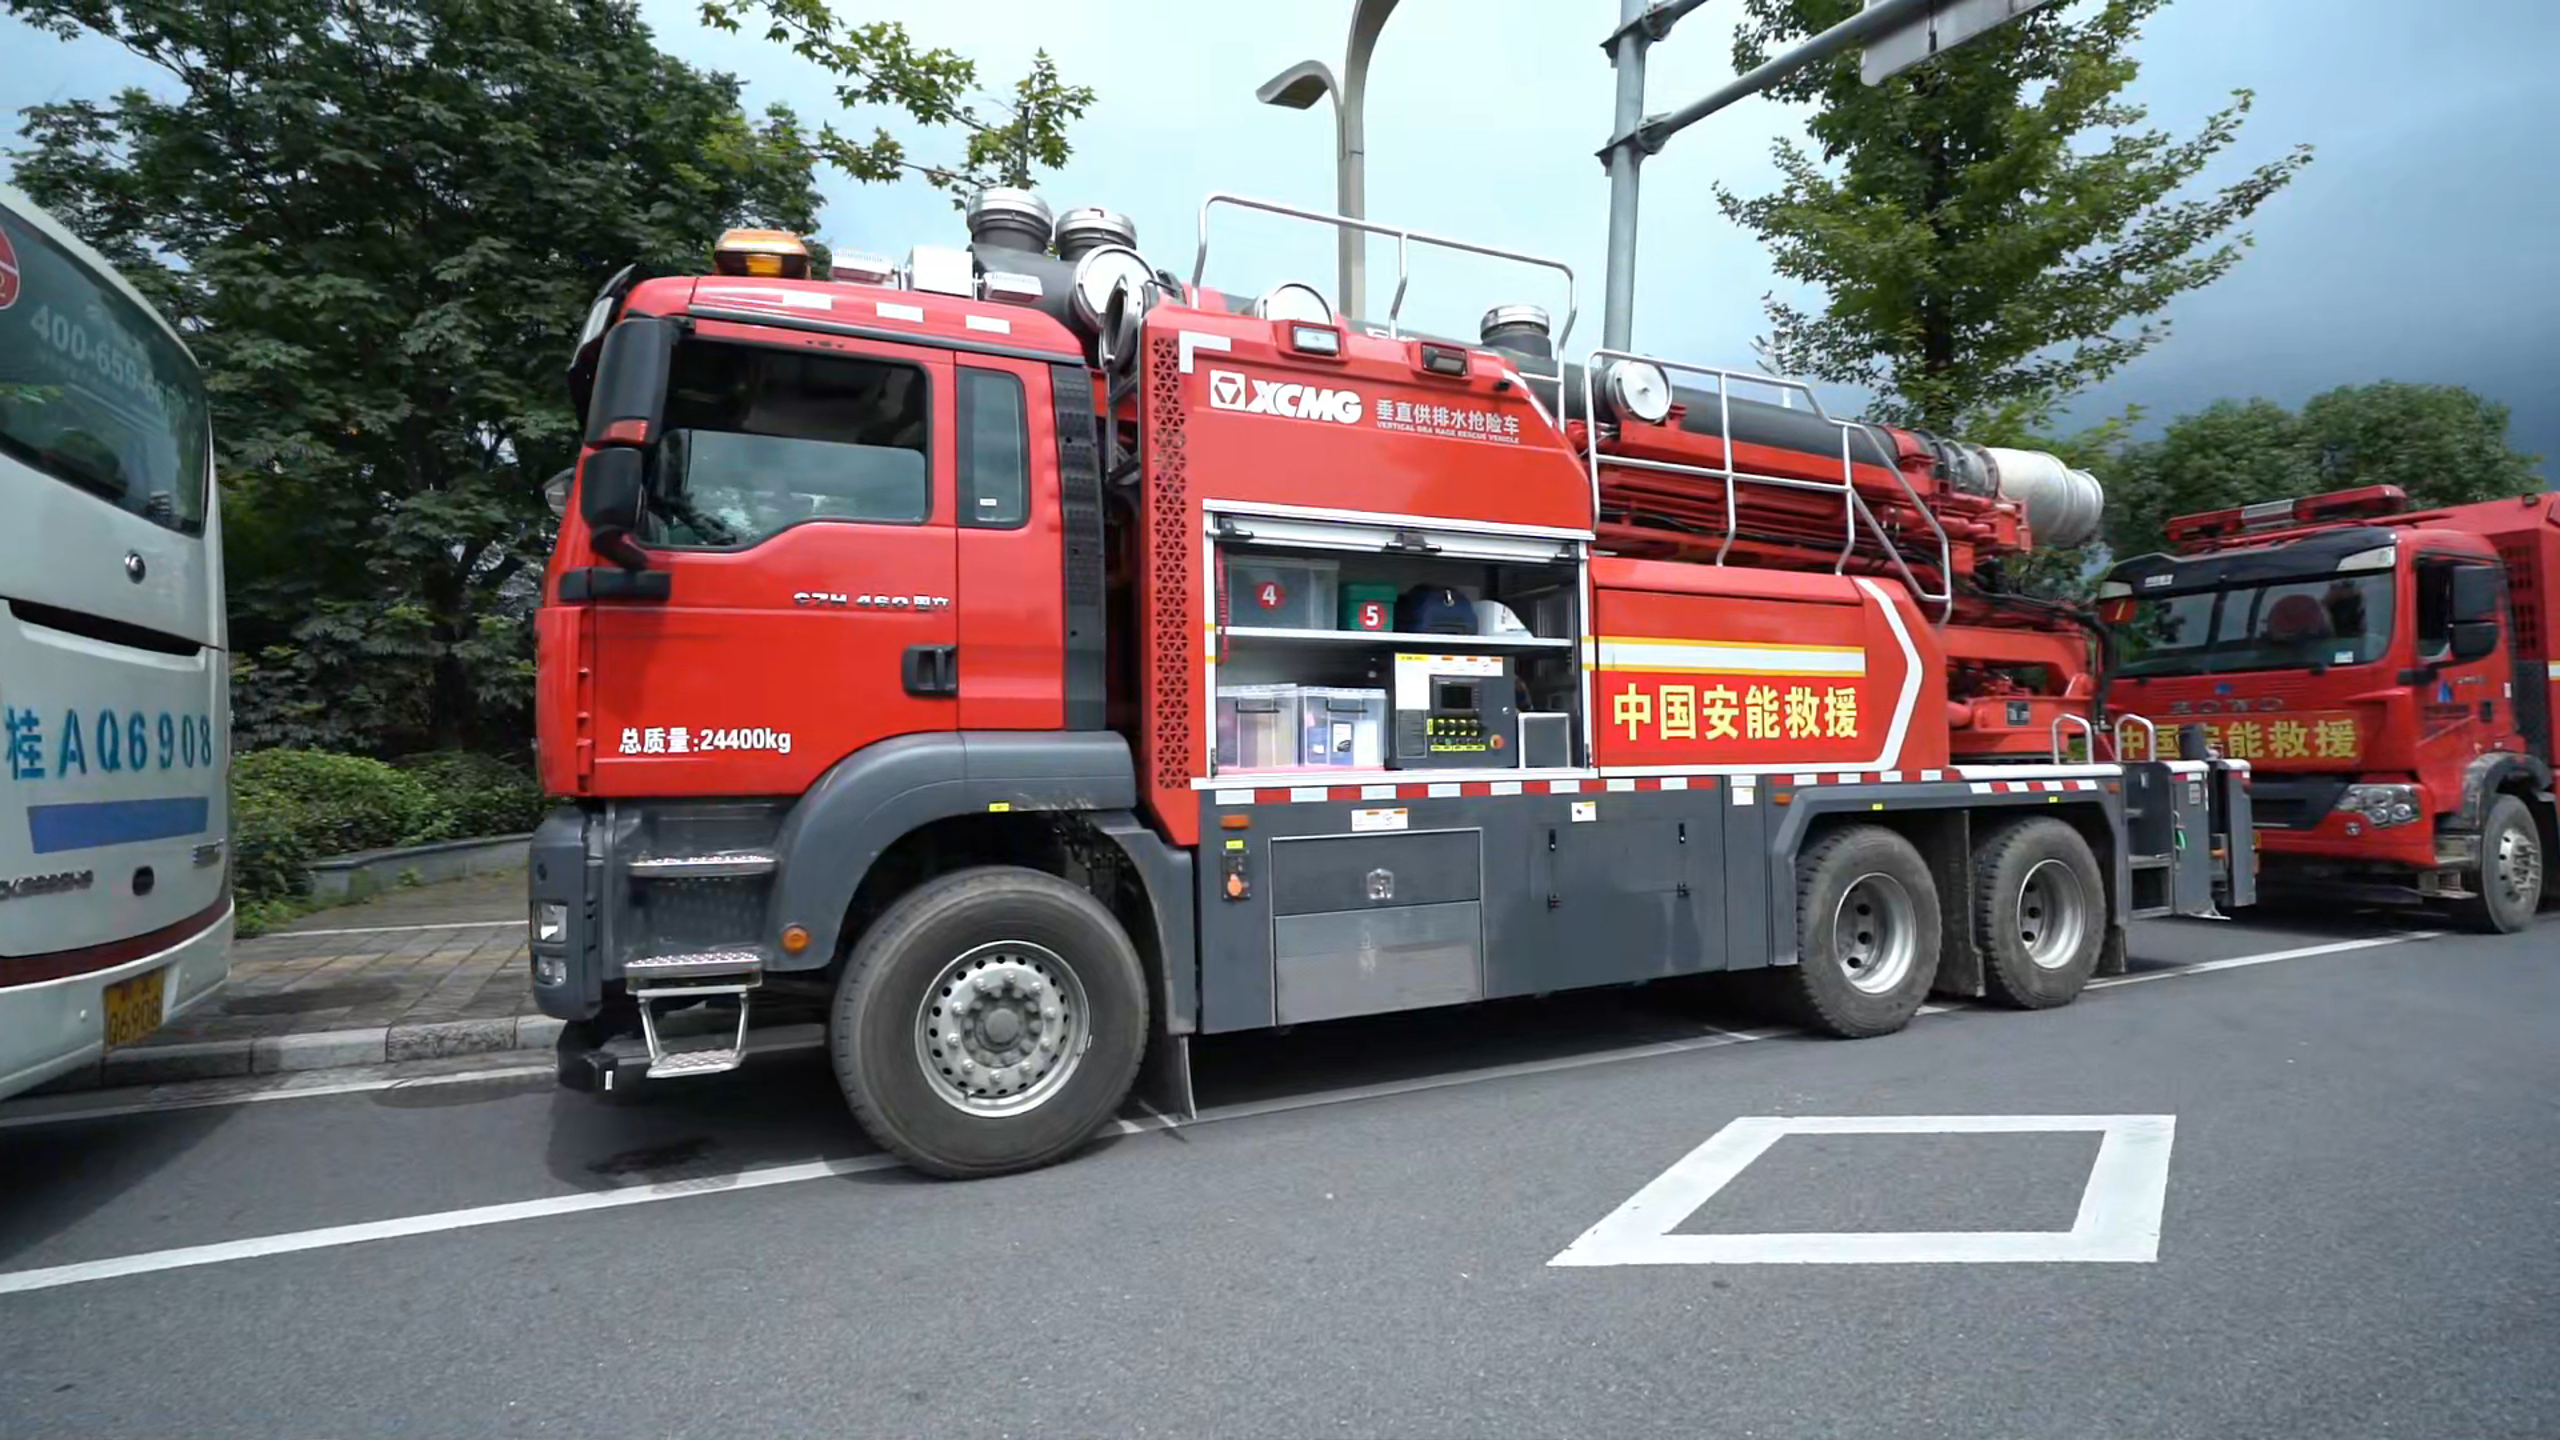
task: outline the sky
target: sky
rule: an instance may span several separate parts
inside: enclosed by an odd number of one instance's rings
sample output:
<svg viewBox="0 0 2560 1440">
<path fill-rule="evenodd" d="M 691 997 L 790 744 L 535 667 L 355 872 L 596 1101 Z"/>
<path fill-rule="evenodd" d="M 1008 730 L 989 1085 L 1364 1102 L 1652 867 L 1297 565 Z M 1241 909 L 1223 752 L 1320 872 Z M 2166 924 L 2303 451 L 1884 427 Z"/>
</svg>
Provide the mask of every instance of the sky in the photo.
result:
<svg viewBox="0 0 2560 1440">
<path fill-rule="evenodd" d="M 2139 403 L 2155 423 L 2228 396 L 2296 403 L 2328 387 L 2386 379 L 2465 384 L 2512 407 L 2511 440 L 2560 477 L 2560 129 L 2547 92 L 2548 63 L 2560 52 L 2560 6 L 2545 0 L 2176 0 L 2147 24 L 2130 98 L 2182 137 L 2245 85 L 2257 103 L 2237 142 L 2198 183 L 2232 177 L 2302 141 L 2316 147 L 2314 165 L 2252 219 L 2255 248 L 2224 280 L 2172 303 L 2172 337 L 2074 404 L 2072 418 L 2088 422 Z M 967 3 L 837 3 L 841 14 L 902 21 L 919 41 L 971 55 L 989 86 L 1007 86 L 1041 47 L 1100 100 L 1073 134 L 1075 158 L 1039 187 L 1055 208 L 1097 203 L 1132 215 L 1150 261 L 1188 276 L 1199 241 L 1201 199 L 1220 190 L 1330 211 L 1334 189 L 1330 111 L 1288 111 L 1255 103 L 1259 83 L 1304 58 L 1339 65 L 1351 0 L 1210 4 L 1195 0 L 971 0 Z M 1598 342 L 1608 186 L 1594 152 L 1607 140 L 1614 80 L 1598 42 L 1615 26 L 1615 0 L 1400 0 L 1369 72 L 1367 213 L 1374 220 L 1565 261 L 1578 278 L 1573 354 Z M 1798 295 L 1774 275 L 1758 241 L 1720 216 L 1714 185 L 1753 195 L 1775 187 L 1771 141 L 1802 130 L 1803 112 L 1758 97 L 1687 130 L 1646 165 L 1637 272 L 1636 346 L 1678 360 L 1750 368 L 1765 294 Z M 919 156 L 957 153 L 955 137 L 916 134 L 881 112 L 842 113 L 823 74 L 758 37 L 704 30 L 691 0 L 641 0 L 661 45 L 695 64 L 741 76 L 751 107 L 778 102 L 861 135 L 884 123 Z M 0 19 L 0 112 L 155 81 L 157 73 L 93 38 L 67 43 Z M 1489 305 L 1526 299 L 1564 315 L 1567 295 L 1553 272 L 1415 250 L 1405 320 L 1470 336 Z M 1335 289 L 1331 230 L 1221 208 L 1210 219 L 1209 283 L 1249 293 L 1288 278 Z M 966 240 L 947 199 L 918 182 L 869 187 L 827 174 L 821 239 L 897 258 L 915 244 Z M 1728 79 L 1735 0 L 1709 0 L 1651 53 L 1647 110 L 1672 109 Z M 1371 310 L 1382 309 L 1396 270 L 1392 243 L 1371 249 Z"/>
</svg>

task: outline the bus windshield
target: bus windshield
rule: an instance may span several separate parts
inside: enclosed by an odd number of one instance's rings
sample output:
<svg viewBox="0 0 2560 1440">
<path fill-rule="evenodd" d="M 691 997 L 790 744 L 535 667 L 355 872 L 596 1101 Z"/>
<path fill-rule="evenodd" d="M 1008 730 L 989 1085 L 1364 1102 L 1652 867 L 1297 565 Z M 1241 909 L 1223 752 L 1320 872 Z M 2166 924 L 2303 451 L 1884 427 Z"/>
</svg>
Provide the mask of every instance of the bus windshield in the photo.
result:
<svg viewBox="0 0 2560 1440">
<path fill-rule="evenodd" d="M 2130 621 L 2115 627 L 2119 676 L 2151 677 L 2367 664 L 2380 658 L 2390 642 L 2392 623 L 2392 575 L 2386 571 L 2190 592 L 2140 600 Z"/>
<path fill-rule="evenodd" d="M 184 348 L 129 296 L 27 221 L 0 207 L 0 307 L 0 452 L 57 481 L 80 487 L 146 519 L 187 534 L 201 533 L 207 488 L 209 431 L 205 391 Z"/>
</svg>

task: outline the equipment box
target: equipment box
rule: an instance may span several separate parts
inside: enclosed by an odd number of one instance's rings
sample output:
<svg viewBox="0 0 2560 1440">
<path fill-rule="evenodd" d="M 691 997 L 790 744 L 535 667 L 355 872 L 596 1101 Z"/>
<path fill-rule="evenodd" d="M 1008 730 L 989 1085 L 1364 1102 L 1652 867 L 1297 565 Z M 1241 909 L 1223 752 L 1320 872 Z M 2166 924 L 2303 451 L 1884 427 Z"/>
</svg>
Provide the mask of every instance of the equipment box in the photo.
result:
<svg viewBox="0 0 2560 1440">
<path fill-rule="evenodd" d="M 1247 627 L 1330 630 L 1335 628 L 1338 564 L 1334 560 L 1243 556 L 1227 559 L 1225 624 Z"/>
<path fill-rule="evenodd" d="M 1299 690 L 1303 746 L 1299 763 L 1312 766 L 1378 769 L 1385 766 L 1386 692 L 1382 689 L 1309 687 Z"/>
<path fill-rule="evenodd" d="M 1260 771 L 1291 768 L 1300 764 L 1301 687 L 1292 684 L 1219 686 L 1216 710 L 1217 732 L 1216 763 L 1220 770 Z"/>
</svg>

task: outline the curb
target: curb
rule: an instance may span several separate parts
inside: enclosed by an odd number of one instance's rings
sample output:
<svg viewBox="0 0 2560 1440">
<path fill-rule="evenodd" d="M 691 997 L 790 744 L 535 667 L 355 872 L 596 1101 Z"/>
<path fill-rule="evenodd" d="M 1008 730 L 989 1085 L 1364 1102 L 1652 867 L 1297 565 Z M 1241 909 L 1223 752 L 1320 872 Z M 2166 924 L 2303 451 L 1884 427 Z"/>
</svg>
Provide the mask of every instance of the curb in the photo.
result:
<svg viewBox="0 0 2560 1440">
<path fill-rule="evenodd" d="M 160 1084 L 181 1081 L 371 1065 L 463 1055 L 551 1049 L 564 1023 L 539 1014 L 498 1018 L 405 1023 L 364 1028 L 137 1047 L 113 1051 L 36 1089 L 45 1094 Z"/>
</svg>

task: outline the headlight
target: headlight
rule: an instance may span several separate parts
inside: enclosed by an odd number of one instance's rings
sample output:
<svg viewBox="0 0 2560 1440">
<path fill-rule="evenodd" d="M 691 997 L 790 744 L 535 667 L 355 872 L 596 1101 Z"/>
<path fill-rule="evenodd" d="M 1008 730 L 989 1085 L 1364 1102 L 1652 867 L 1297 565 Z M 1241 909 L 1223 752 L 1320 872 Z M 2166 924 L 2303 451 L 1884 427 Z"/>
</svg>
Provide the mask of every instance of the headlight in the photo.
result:
<svg viewBox="0 0 2560 1440">
<path fill-rule="evenodd" d="M 2420 816 L 2420 797 L 2418 786 L 2405 784 L 2365 785 L 2349 786 L 2338 803 L 2338 809 L 2362 816 L 2378 830 L 2413 822 Z"/>
<path fill-rule="evenodd" d="M 536 901 L 532 904 L 529 925 L 534 943 L 557 943 L 563 941 L 566 935 L 567 907 L 565 903 Z"/>
<path fill-rule="evenodd" d="M 1607 366 L 1603 378 L 1605 396 L 1611 409 L 1618 415 L 1646 423 L 1658 423 L 1668 416 L 1672 401 L 1672 388 L 1660 367 L 1643 361 L 1619 360 Z"/>
</svg>

